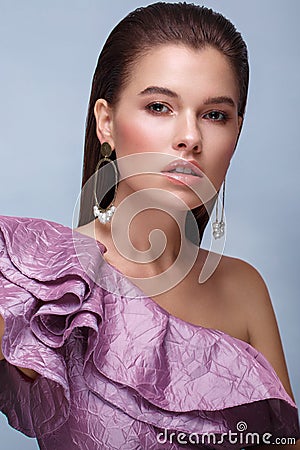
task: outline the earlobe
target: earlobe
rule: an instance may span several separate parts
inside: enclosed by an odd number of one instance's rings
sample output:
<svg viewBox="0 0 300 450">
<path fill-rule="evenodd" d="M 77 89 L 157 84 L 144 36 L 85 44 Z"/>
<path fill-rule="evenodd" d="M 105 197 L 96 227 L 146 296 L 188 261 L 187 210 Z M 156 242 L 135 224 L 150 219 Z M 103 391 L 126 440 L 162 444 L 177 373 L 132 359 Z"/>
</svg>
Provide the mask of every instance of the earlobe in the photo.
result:
<svg viewBox="0 0 300 450">
<path fill-rule="evenodd" d="M 112 135 L 112 112 L 111 108 L 106 100 L 101 98 L 96 101 L 94 108 L 94 112 L 96 123 L 96 133 L 98 138 L 101 143 L 106 142 L 110 144 L 113 149 L 114 145 Z"/>
</svg>

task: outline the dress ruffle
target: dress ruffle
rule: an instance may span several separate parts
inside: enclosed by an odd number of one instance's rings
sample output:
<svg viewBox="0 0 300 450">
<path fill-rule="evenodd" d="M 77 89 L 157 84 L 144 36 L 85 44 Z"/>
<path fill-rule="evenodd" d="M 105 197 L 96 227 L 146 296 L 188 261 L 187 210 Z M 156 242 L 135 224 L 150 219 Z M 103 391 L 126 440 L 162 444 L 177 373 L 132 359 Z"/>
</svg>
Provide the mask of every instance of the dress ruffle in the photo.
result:
<svg viewBox="0 0 300 450">
<path fill-rule="evenodd" d="M 287 394 L 275 372 L 264 356 L 250 345 L 223 332 L 190 324 L 169 314 L 118 271 L 108 264 L 102 256 L 106 250 L 104 245 L 59 224 L 39 219 L 8 217 L 1 216 L 0 224 L 0 313 L 6 320 L 2 348 L 6 361 L 1 361 L 0 380 L 0 408 L 8 417 L 11 425 L 29 436 L 40 438 L 44 449 L 57 448 L 46 442 L 62 430 L 71 430 L 75 434 L 73 409 L 82 410 L 90 409 L 91 416 L 99 414 L 97 403 L 104 403 L 147 430 L 139 431 L 144 440 L 140 447 L 133 443 L 127 447 L 125 437 L 116 437 L 116 442 L 109 444 L 103 436 L 95 438 L 94 444 L 78 444 L 79 440 L 73 436 L 75 448 L 86 449 L 107 448 L 160 448 L 181 448 L 181 446 L 156 447 L 153 440 L 156 432 L 166 430 L 191 434 L 213 433 L 220 435 L 229 431 L 237 431 L 237 423 L 246 422 L 248 432 L 270 433 L 275 437 L 300 437 L 296 405 Z M 28 367 L 40 374 L 33 382 L 12 366 Z M 91 421 L 86 429 L 79 420 L 78 426 L 88 443 L 87 430 L 91 431 Z M 241 448 L 227 443 L 208 446 L 205 448 Z M 81 361 L 82 371 L 77 373 L 76 358 Z M 84 398 L 77 393 L 82 389 L 87 391 Z M 92 395 L 93 402 L 85 400 Z M 96 420 L 92 428 L 98 429 Z"/>
</svg>

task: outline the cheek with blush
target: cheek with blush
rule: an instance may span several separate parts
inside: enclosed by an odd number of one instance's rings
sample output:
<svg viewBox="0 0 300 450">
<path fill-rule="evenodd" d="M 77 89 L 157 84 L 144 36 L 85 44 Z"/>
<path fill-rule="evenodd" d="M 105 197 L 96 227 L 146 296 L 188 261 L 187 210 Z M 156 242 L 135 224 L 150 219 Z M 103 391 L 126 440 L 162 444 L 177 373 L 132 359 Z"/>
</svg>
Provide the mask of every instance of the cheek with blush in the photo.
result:
<svg viewBox="0 0 300 450">
<path fill-rule="evenodd" d="M 117 131 L 114 136 L 114 141 L 118 158 L 122 156 L 145 151 L 153 146 L 153 142 L 154 138 L 153 131 L 149 130 L 144 124 L 133 120 L 123 120 L 118 122 L 117 127 L 116 126 Z"/>
<path fill-rule="evenodd" d="M 214 186 L 216 190 L 219 190 L 229 167 L 234 151 L 235 143 L 235 139 L 231 137 L 229 138 L 222 138 L 219 142 L 215 142 L 214 148 L 211 149 L 211 153 L 209 156 L 209 150 L 207 153 L 207 158 L 204 164 L 207 170 L 206 174 Z"/>
</svg>

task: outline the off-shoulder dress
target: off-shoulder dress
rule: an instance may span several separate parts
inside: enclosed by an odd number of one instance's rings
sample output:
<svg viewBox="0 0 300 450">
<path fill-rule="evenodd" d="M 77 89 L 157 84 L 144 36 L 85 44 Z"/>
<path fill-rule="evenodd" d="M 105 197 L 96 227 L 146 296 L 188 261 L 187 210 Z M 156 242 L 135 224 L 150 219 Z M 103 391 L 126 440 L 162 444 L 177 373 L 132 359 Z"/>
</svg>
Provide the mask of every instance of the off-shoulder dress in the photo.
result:
<svg viewBox="0 0 300 450">
<path fill-rule="evenodd" d="M 40 219 L 0 216 L 0 313 L 5 321 L 5 332 L 2 342 L 2 351 L 5 358 L 0 364 L 0 410 L 7 416 L 11 426 L 31 437 L 37 437 L 41 450 L 88 450 L 111 449 L 115 450 L 200 448 L 215 449 L 239 449 L 253 444 L 253 432 L 261 439 L 274 440 L 278 437 L 300 437 L 297 409 L 268 361 L 252 346 L 221 331 L 191 324 L 171 315 L 145 294 L 123 274 L 107 263 L 103 257 L 106 249 L 103 244 L 57 223 Z M 14 366 L 32 369 L 39 374 L 33 382 Z"/>
</svg>

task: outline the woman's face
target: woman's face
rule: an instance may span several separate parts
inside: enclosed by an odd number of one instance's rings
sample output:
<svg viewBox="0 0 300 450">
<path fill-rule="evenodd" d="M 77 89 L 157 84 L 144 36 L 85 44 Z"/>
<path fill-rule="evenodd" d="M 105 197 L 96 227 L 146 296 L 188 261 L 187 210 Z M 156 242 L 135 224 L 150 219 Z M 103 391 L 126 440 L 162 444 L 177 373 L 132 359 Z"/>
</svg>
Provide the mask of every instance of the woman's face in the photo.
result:
<svg viewBox="0 0 300 450">
<path fill-rule="evenodd" d="M 109 141 L 116 152 L 117 159 L 121 162 L 123 156 L 132 155 L 134 163 L 130 159 L 130 165 L 137 168 L 140 175 L 124 179 L 119 185 L 119 194 L 123 197 L 142 189 L 155 188 L 174 193 L 192 209 L 202 203 L 189 187 L 202 182 L 201 177 L 177 173 L 163 172 L 169 162 L 179 159 L 193 162 L 213 184 L 216 190 L 220 188 L 231 160 L 238 136 L 241 120 L 237 112 L 239 92 L 235 76 L 225 56 L 211 46 L 201 50 L 196 50 L 180 45 L 165 45 L 155 48 L 138 59 L 132 71 L 128 82 L 122 91 L 118 102 L 114 108 L 104 107 L 105 101 L 100 100 L 96 103 L 95 110 L 98 127 L 97 131 L 99 139 Z M 144 171 L 153 171 L 158 174 L 145 174 Z M 149 151 L 152 155 L 152 159 L 146 159 Z"/>
</svg>

